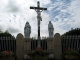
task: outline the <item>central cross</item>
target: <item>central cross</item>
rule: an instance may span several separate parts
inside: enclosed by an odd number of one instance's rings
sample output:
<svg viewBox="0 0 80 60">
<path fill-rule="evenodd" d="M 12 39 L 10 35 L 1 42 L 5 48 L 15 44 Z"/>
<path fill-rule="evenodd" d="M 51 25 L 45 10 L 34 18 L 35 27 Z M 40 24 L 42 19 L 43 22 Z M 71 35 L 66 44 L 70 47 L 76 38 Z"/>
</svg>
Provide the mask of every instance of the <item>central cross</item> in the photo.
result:
<svg viewBox="0 0 80 60">
<path fill-rule="evenodd" d="M 42 21 L 41 14 L 41 13 L 43 10 L 47 10 L 47 8 L 44 8 L 40 7 L 40 4 L 38 0 L 37 5 L 37 7 L 30 7 L 30 9 L 34 9 L 37 13 L 38 26 L 38 46 L 36 47 L 41 47 L 40 44 L 40 21 Z"/>
</svg>

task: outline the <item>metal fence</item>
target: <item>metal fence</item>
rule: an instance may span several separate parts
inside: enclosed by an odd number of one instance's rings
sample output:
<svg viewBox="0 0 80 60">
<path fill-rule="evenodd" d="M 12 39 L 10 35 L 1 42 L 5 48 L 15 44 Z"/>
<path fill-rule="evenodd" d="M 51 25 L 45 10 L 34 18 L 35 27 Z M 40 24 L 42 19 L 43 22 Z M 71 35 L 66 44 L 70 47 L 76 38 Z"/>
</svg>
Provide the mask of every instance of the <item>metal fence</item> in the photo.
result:
<svg viewBox="0 0 80 60">
<path fill-rule="evenodd" d="M 68 49 L 74 49 L 78 51 L 80 51 L 80 35 L 77 36 L 77 35 L 73 36 L 63 36 L 61 37 L 62 45 L 62 52 L 63 52 Z"/>
<path fill-rule="evenodd" d="M 42 40 L 41 39 L 40 44 L 43 50 L 47 50 L 47 41 L 46 40 Z M 31 40 L 31 50 L 37 49 L 36 48 L 38 44 L 37 45 L 38 40 Z"/>
<path fill-rule="evenodd" d="M 16 53 L 16 39 L 13 37 L 0 37 L 0 51 L 14 51 L 12 52 Z"/>
<path fill-rule="evenodd" d="M 80 35 L 76 36 L 63 36 L 61 37 L 62 47 L 62 52 L 63 52 L 69 48 L 70 49 L 74 49 L 78 51 L 80 51 Z M 4 50 L 8 51 L 12 51 L 16 53 L 16 39 L 13 37 L 0 37 L 0 51 L 6 51 Z M 43 50 L 47 49 L 47 41 L 45 40 L 41 40 L 41 46 L 43 49 Z M 31 40 L 31 48 L 32 50 L 36 48 L 37 46 L 37 40 L 33 40 L 32 42 Z"/>
</svg>

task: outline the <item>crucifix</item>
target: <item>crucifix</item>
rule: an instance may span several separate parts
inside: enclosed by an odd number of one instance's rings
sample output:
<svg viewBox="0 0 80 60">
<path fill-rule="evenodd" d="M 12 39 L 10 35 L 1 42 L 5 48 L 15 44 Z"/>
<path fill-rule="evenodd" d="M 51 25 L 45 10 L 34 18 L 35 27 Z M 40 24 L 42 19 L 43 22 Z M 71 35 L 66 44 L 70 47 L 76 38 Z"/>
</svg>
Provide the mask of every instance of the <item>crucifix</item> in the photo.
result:
<svg viewBox="0 0 80 60">
<path fill-rule="evenodd" d="M 30 7 L 30 9 L 34 9 L 37 13 L 38 26 L 38 46 L 36 47 L 41 47 L 40 44 L 40 21 L 42 21 L 41 14 L 41 13 L 43 10 L 47 10 L 47 8 L 44 8 L 40 7 L 40 4 L 38 0 L 37 5 L 37 7 Z"/>
</svg>

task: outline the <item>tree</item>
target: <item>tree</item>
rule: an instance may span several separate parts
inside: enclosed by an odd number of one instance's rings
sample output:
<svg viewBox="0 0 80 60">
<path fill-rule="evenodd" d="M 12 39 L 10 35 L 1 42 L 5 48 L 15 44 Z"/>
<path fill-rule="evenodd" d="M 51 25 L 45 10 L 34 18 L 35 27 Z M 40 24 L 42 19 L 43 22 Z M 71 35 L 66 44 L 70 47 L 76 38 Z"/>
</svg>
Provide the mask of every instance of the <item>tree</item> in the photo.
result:
<svg viewBox="0 0 80 60">
<path fill-rule="evenodd" d="M 7 29 L 5 32 L 2 32 L 0 29 L 0 35 L 1 37 L 6 36 L 6 37 L 11 36 L 12 36 L 8 31 Z"/>
<path fill-rule="evenodd" d="M 72 29 L 62 35 L 62 36 L 65 35 L 80 35 L 80 28 L 74 28 L 76 29 Z"/>
</svg>

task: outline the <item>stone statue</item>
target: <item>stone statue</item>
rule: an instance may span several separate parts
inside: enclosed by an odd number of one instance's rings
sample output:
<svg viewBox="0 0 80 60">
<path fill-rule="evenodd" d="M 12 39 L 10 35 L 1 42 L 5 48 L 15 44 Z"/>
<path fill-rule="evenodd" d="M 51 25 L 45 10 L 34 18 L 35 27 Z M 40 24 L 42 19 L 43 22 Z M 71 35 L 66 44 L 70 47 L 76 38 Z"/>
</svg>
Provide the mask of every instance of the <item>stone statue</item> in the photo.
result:
<svg viewBox="0 0 80 60">
<path fill-rule="evenodd" d="M 24 32 L 25 38 L 29 38 L 31 33 L 31 27 L 29 23 L 30 22 L 26 22 L 24 29 Z"/>
<path fill-rule="evenodd" d="M 54 32 L 53 23 L 52 25 L 51 21 L 49 21 L 48 28 L 49 33 L 49 37 L 53 37 L 53 30 Z"/>
</svg>

